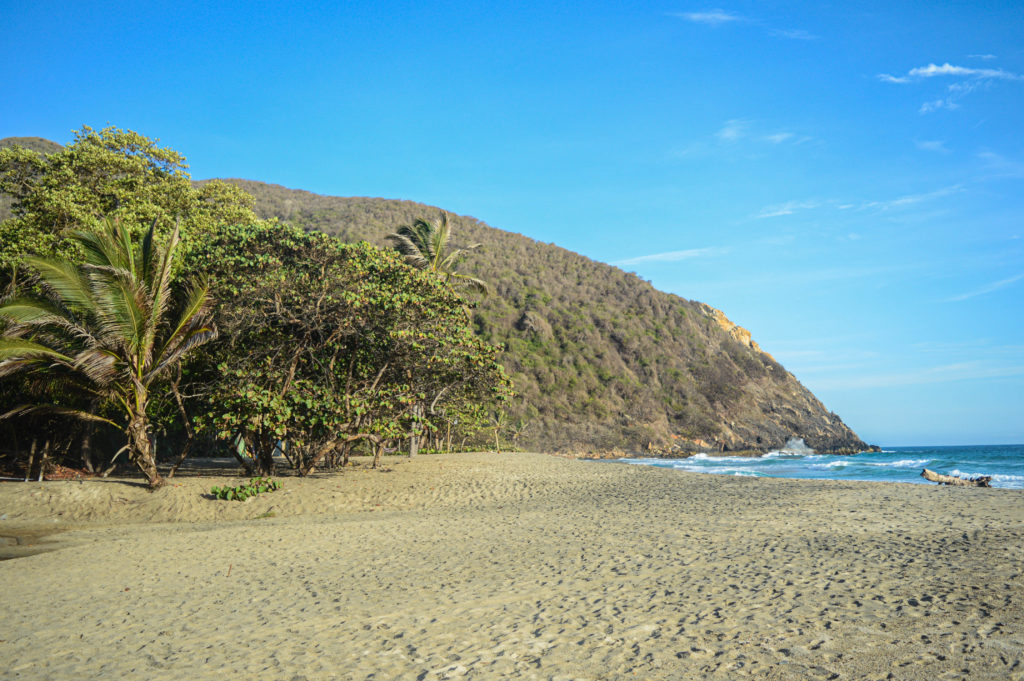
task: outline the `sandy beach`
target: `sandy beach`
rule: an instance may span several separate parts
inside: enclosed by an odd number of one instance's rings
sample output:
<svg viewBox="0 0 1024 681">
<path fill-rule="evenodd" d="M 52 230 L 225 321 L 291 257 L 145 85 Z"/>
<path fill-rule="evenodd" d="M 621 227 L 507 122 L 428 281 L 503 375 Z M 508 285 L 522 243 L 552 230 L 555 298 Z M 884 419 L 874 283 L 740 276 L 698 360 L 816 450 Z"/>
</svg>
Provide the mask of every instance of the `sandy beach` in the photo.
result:
<svg viewBox="0 0 1024 681">
<path fill-rule="evenodd" d="M 243 503 L 214 501 L 203 493 L 238 478 L 188 476 L 153 494 L 132 480 L 0 484 L 0 536 L 29 538 L 6 553 L 51 550 L 0 563 L 0 653 L 4 679 L 423 679 L 537 679 L 552 680 L 673 679 L 1024 679 L 1024 492 L 1012 490 L 728 477 L 529 454 L 484 454 L 389 459 L 389 472 L 358 469 L 311 479 L 281 478 L 284 489 Z"/>
</svg>

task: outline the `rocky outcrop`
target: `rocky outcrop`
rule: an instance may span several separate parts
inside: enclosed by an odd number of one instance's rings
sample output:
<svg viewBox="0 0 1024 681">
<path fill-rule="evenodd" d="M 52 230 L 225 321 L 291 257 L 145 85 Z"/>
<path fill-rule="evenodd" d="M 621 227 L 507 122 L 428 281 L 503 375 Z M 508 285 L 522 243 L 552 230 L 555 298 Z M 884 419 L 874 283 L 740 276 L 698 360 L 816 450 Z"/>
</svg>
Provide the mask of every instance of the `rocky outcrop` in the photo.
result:
<svg viewBox="0 0 1024 681">
<path fill-rule="evenodd" d="M 757 352 L 762 352 L 761 348 L 752 339 L 751 333 L 746 329 L 737 325 L 730 321 L 722 311 L 702 303 L 698 303 L 699 307 L 727 333 L 740 344 Z"/>
</svg>

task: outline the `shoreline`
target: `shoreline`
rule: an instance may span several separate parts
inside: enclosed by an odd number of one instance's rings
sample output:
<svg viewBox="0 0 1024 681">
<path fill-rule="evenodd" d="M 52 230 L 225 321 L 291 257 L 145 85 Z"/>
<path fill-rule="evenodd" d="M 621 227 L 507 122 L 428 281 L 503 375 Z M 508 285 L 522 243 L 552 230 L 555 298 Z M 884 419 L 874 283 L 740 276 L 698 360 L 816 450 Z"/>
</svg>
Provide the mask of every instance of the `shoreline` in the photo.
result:
<svg viewBox="0 0 1024 681">
<path fill-rule="evenodd" d="M 947 678 L 984 679 L 1024 678 L 1024 496 L 1017 490 L 950 488 L 900 484 L 719 476 L 633 465 L 599 466 L 544 454 L 427 455 L 388 463 L 391 472 L 358 469 L 309 479 L 281 477 L 282 489 L 242 503 L 202 499 L 200 489 L 239 479 L 232 476 L 174 479 L 181 486 L 150 493 L 122 480 L 0 485 L 0 536 L 15 528 L 61 528 L 54 551 L 0 563 L 0 627 L 7 632 L 0 646 L 12 679 L 126 677 L 218 679 L 229 668 L 245 677 L 327 679 L 681 679 Z"/>
</svg>

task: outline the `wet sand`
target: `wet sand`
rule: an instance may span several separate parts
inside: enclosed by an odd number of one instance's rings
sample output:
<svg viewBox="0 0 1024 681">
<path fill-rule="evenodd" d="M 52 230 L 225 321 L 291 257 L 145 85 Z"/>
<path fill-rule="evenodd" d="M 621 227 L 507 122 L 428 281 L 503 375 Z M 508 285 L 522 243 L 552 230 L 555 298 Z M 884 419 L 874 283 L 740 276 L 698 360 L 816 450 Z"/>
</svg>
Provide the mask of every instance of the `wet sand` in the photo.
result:
<svg viewBox="0 0 1024 681">
<path fill-rule="evenodd" d="M 59 530 L 43 539 L 53 551 L 0 562 L 0 648 L 4 679 L 130 678 L 135 679 L 423 679 L 1024 679 L 1024 491 L 878 483 L 737 478 L 528 454 L 473 454 L 388 460 L 391 473 L 360 469 L 313 479 L 283 478 L 283 490 L 242 503 L 214 501 L 204 494 L 229 478 L 182 478 L 176 486 L 150 494 L 133 480 L 0 484 L 0 536 Z"/>
</svg>

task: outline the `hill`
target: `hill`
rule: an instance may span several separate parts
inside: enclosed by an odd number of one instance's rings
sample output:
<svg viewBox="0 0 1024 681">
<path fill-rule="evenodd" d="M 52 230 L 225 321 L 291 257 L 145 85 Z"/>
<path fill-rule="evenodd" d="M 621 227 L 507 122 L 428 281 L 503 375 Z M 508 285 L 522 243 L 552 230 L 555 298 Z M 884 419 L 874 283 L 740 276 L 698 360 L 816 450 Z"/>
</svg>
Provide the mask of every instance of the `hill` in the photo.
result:
<svg viewBox="0 0 1024 681">
<path fill-rule="evenodd" d="M 520 396 L 510 412 L 510 433 L 520 429 L 519 446 L 544 450 L 705 451 L 767 450 L 782 447 L 790 438 L 799 438 L 818 451 L 855 452 L 869 447 L 788 372 L 718 309 L 656 290 L 640 277 L 558 247 L 491 227 L 471 217 L 453 217 L 453 233 L 461 244 L 482 243 L 461 269 L 492 284 L 493 294 L 480 300 L 473 318 L 478 330 L 487 340 L 505 344 L 504 362 Z M 254 196 L 256 212 L 331 234 L 346 241 L 366 240 L 383 246 L 385 235 L 417 218 L 436 216 L 440 209 L 412 202 L 386 199 L 330 197 L 253 181 L 229 179 Z"/>
<path fill-rule="evenodd" d="M 558 247 L 491 227 L 471 217 L 452 216 L 454 235 L 459 242 L 484 244 L 463 265 L 463 270 L 490 283 L 493 294 L 478 301 L 473 317 L 477 331 L 487 340 L 505 345 L 502 359 L 519 393 L 504 425 L 504 436 L 520 447 L 540 450 L 672 453 L 700 451 L 764 451 L 781 447 L 792 438 L 801 438 L 817 451 L 851 453 L 869 447 L 767 353 L 762 352 L 746 330 L 733 324 L 722 312 L 703 304 L 659 291 L 635 275 Z M 434 218 L 440 209 L 413 202 L 387 199 L 329 197 L 260 182 L 228 179 L 251 194 L 259 216 L 280 219 L 348 241 L 366 240 L 384 246 L 384 236 L 419 217 Z M 39 138 L 7 138 L 0 145 L 19 144 L 48 154 L 61 146 Z M 9 204 L 0 204 L 0 221 L 9 217 Z"/>
</svg>

